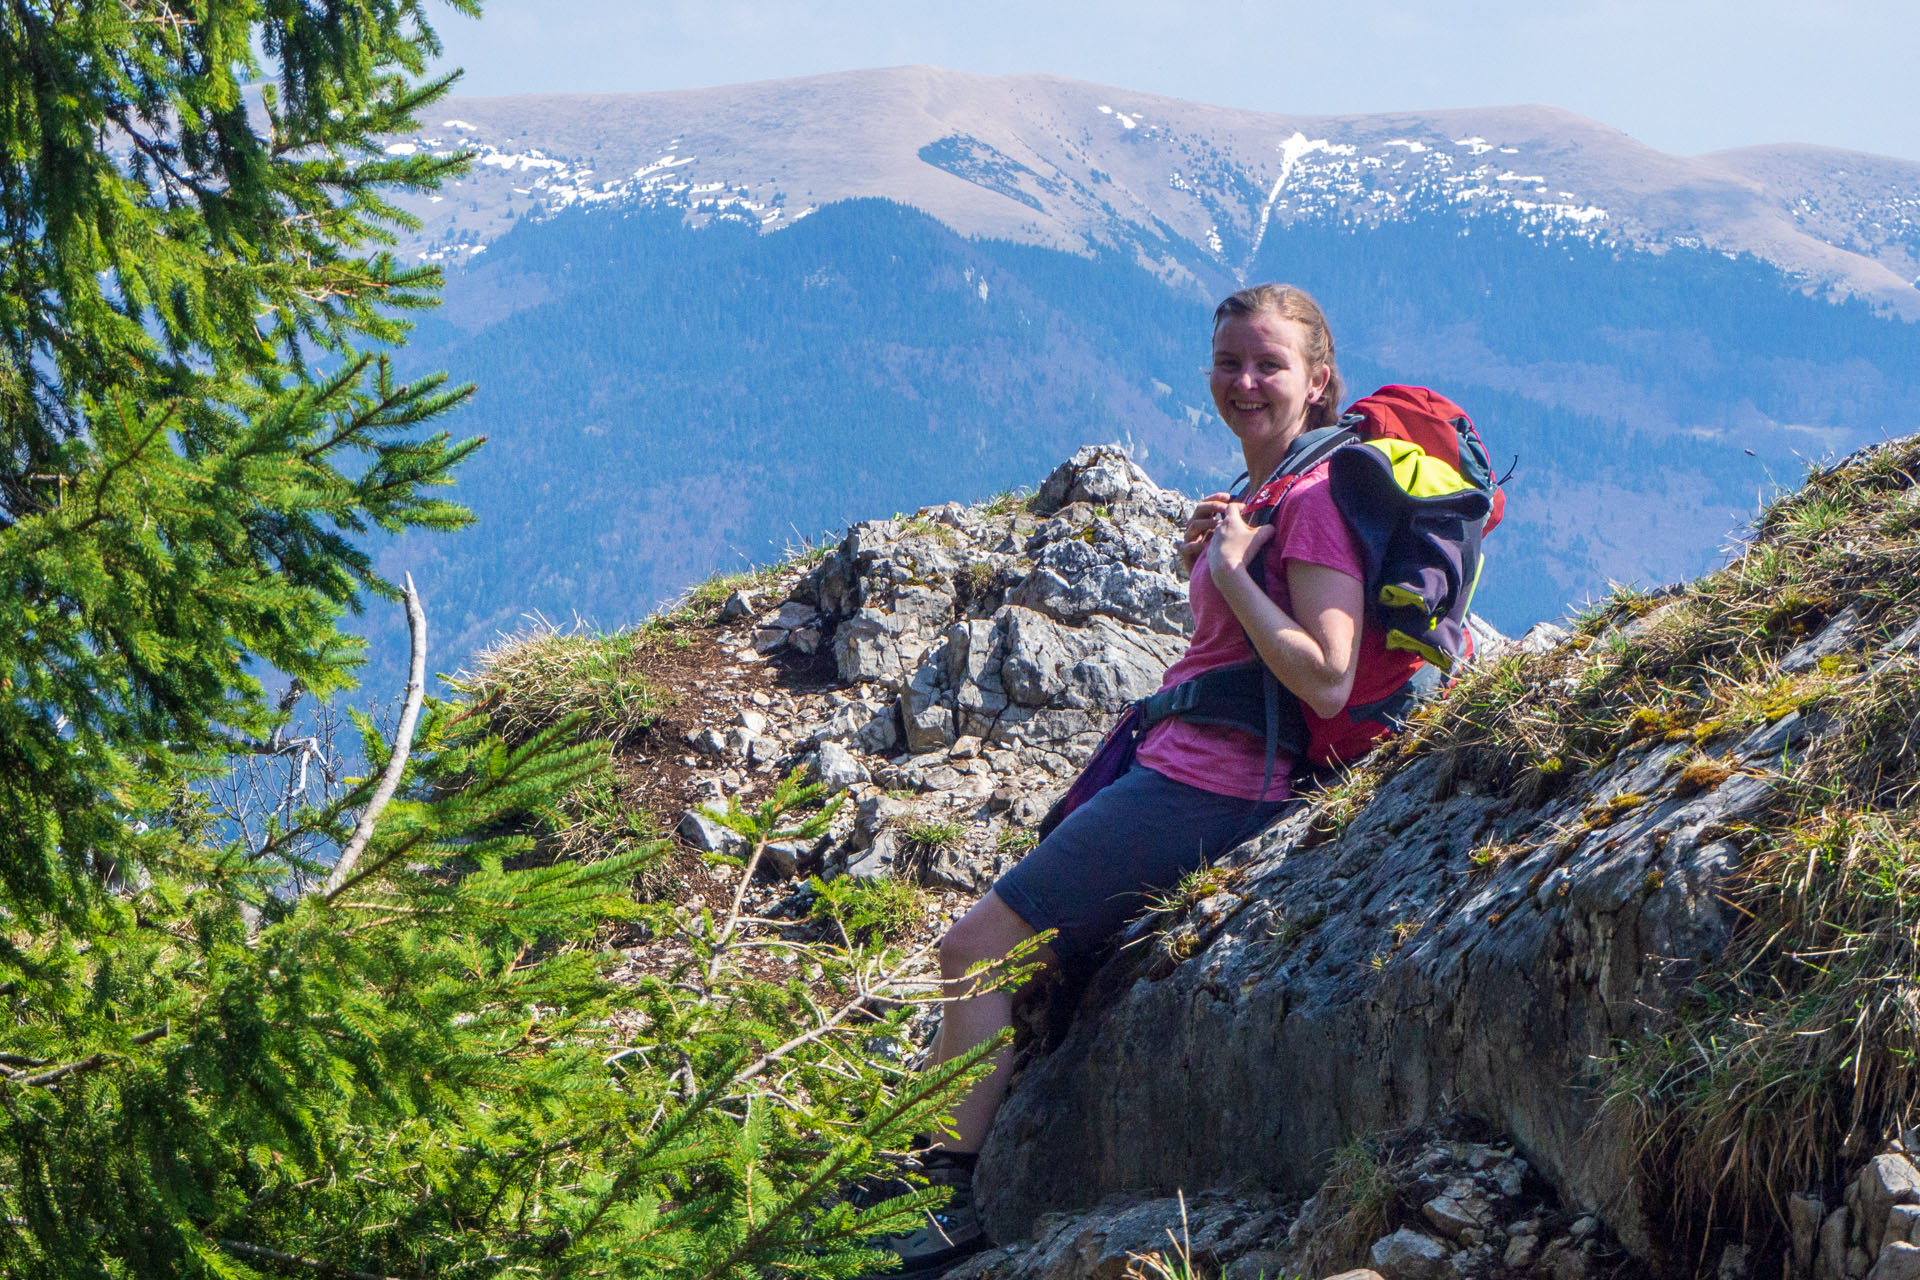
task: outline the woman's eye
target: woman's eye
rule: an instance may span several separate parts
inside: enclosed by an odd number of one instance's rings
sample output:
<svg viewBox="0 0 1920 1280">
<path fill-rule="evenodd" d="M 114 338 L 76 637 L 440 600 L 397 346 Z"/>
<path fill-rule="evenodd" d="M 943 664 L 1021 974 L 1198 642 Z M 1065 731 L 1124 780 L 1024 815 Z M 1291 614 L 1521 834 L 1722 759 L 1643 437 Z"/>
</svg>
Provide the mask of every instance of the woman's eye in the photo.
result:
<svg viewBox="0 0 1920 1280">
<path fill-rule="evenodd" d="M 1263 362 L 1258 366 L 1260 373 L 1264 376 L 1272 376 L 1280 372 L 1283 366 L 1272 362 Z"/>
</svg>

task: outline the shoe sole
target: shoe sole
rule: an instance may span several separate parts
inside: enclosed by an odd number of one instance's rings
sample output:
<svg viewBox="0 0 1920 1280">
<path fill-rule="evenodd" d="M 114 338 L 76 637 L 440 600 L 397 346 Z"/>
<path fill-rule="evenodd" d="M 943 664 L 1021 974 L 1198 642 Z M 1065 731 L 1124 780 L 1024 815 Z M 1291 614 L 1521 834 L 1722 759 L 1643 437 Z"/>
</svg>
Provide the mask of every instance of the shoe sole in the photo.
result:
<svg viewBox="0 0 1920 1280">
<path fill-rule="evenodd" d="M 983 1238 L 912 1263 L 899 1270 L 869 1273 L 863 1280 L 935 1280 L 974 1256 L 994 1247 L 990 1241 Z"/>
</svg>

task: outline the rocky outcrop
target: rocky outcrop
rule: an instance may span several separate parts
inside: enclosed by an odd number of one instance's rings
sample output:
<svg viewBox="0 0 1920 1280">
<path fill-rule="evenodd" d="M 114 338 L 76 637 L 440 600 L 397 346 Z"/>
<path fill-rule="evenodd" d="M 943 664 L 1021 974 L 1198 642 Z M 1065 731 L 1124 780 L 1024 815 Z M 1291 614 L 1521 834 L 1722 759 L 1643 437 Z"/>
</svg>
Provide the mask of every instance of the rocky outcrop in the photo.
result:
<svg viewBox="0 0 1920 1280">
<path fill-rule="evenodd" d="M 1669 1206 L 1643 1175 L 1630 1098 L 1608 1107 L 1601 1065 L 1621 1046 L 1671 1027 L 1683 993 L 1716 963 L 1740 923 L 1730 880 L 1782 781 L 1821 741 L 1827 722 L 1785 698 L 1703 757 L 1701 733 L 1626 733 L 1608 761 L 1542 801 L 1487 780 L 1464 782 L 1447 752 L 1416 753 L 1359 806 L 1338 797 L 1296 814 L 1227 859 L 1207 896 L 1180 911 L 1141 921 L 1084 997 L 1062 1041 L 1030 1060 L 984 1151 L 978 1189 L 990 1231 L 1013 1238 L 1033 1230 L 1037 1215 L 1079 1211 L 1108 1194 L 1189 1191 L 1247 1180 L 1281 1194 L 1309 1192 L 1342 1142 L 1459 1110 L 1510 1138 L 1570 1205 L 1602 1218 L 1632 1253 L 1660 1270 L 1689 1273 L 1697 1260 L 1669 1253 Z M 1909 1191 L 1884 1157 L 1849 1209 L 1800 1204 L 1801 1250 L 1836 1280 L 1908 1266 L 1908 1214 L 1887 1211 Z M 1862 627 L 1856 610 L 1841 609 L 1777 662 L 1787 672 L 1838 662 L 1877 672 L 1913 648 L 1913 626 L 1891 638 L 1900 620 Z M 1658 603 L 1644 619 L 1579 645 L 1626 646 L 1658 620 Z"/>
<path fill-rule="evenodd" d="M 689 742 L 717 762 L 732 760 L 768 771 L 798 763 L 853 799 L 818 866 L 826 875 L 904 875 L 977 895 L 1011 862 L 1008 834 L 1034 822 L 1084 760 L 1119 710 L 1152 690 L 1184 648 L 1192 623 L 1176 549 L 1190 500 L 1158 486 L 1116 446 L 1079 450 L 1030 497 L 969 508 L 952 503 L 904 517 L 858 523 L 814 567 L 782 581 L 779 594 L 740 592 L 726 602 L 721 616 L 749 638 L 739 656 L 755 661 L 830 656 L 838 688 L 741 712 L 756 724 L 696 730 Z M 682 823 L 689 842 L 704 849 L 711 843 L 694 814 Z M 911 835 L 931 822 L 948 834 L 935 848 Z M 744 776 L 719 769 L 713 791 L 737 789 Z"/>
</svg>

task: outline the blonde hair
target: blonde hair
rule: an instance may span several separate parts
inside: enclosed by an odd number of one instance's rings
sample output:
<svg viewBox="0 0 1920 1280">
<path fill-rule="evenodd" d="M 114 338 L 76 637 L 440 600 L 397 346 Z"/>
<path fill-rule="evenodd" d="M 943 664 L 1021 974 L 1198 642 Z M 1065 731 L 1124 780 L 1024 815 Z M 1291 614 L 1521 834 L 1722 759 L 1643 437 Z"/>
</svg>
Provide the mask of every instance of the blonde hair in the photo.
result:
<svg viewBox="0 0 1920 1280">
<path fill-rule="evenodd" d="M 1235 292 L 1217 305 L 1212 322 L 1215 329 L 1228 318 L 1269 314 L 1298 323 L 1304 334 L 1304 352 L 1309 364 L 1309 378 L 1324 368 L 1329 376 L 1320 396 L 1308 406 L 1307 427 L 1313 429 L 1337 424 L 1344 387 L 1336 362 L 1334 341 L 1323 310 L 1310 293 L 1289 284 L 1263 283 Z"/>
</svg>

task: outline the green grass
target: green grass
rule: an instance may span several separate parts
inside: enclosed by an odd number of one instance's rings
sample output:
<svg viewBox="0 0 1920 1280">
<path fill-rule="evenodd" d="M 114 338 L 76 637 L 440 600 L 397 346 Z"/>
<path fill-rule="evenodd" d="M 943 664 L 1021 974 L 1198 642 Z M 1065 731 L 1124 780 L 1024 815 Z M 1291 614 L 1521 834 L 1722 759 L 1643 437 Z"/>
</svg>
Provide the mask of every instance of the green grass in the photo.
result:
<svg viewBox="0 0 1920 1280">
<path fill-rule="evenodd" d="M 1038 844 L 1038 833 L 1031 828 L 1009 827 L 1002 830 L 996 838 L 995 849 L 998 853 L 1012 855 L 1023 854 Z"/>
<path fill-rule="evenodd" d="M 1162 894 L 1149 898 L 1148 904 L 1152 910 L 1182 916 L 1202 900 L 1226 888 L 1231 876 L 1223 867 L 1205 866 L 1186 873 L 1176 885 Z"/>
<path fill-rule="evenodd" d="M 1024 486 L 1000 492 L 989 498 L 976 509 L 981 517 L 992 518 L 1002 517 L 1030 509 L 1034 494 Z"/>
<path fill-rule="evenodd" d="M 735 591 L 763 592 L 786 577 L 811 568 L 831 553 L 837 543 L 823 535 L 816 540 L 807 538 L 787 547 L 779 562 L 714 576 L 689 588 L 674 605 L 658 617 L 663 621 L 697 625 L 710 625 L 718 621 L 721 607 Z M 756 611 L 767 608 L 778 602 L 771 599 L 756 600 Z"/>
<path fill-rule="evenodd" d="M 658 822 L 646 811 L 629 806 L 620 796 L 617 783 L 609 773 L 602 773 L 561 799 L 555 810 L 547 815 L 542 843 L 557 858 L 581 862 L 594 862 L 625 854 L 637 846 L 650 848 L 654 856 L 644 864 L 633 886 L 641 901 L 660 901 L 674 896 L 681 884 L 665 861 L 671 847 Z"/>
<path fill-rule="evenodd" d="M 949 547 L 958 546 L 961 540 L 957 531 L 948 524 L 918 515 L 910 517 L 898 517 L 903 533 L 909 536 L 926 537 Z"/>
<path fill-rule="evenodd" d="M 1455 776 L 1532 804 L 1629 755 L 1674 742 L 1688 749 L 1654 795 L 1598 796 L 1582 817 L 1589 828 L 1607 825 L 1644 805 L 1717 787 L 1735 774 L 1726 750 L 1754 729 L 1798 712 L 1818 733 L 1775 774 L 1767 809 L 1726 836 L 1738 846 L 1739 864 L 1720 889 L 1743 920 L 1730 945 L 1690 986 L 1661 1032 L 1622 1044 L 1604 1065 L 1607 1112 L 1625 1123 L 1641 1162 L 1648 1202 L 1671 1206 L 1670 1232 L 1682 1248 L 1725 1230 L 1757 1244 L 1778 1233 L 1790 1192 L 1836 1184 L 1891 1129 L 1920 1118 L 1920 682 L 1920 662 L 1910 656 L 1879 664 L 1847 654 L 1789 673 L 1779 661 L 1850 604 L 1861 615 L 1868 650 L 1920 616 L 1920 522 L 1914 516 L 1920 445 L 1901 441 L 1860 464 L 1819 472 L 1761 514 L 1753 541 L 1727 566 L 1660 600 L 1623 590 L 1581 619 L 1573 640 L 1544 655 L 1513 655 L 1472 670 L 1418 727 L 1389 750 L 1395 761 L 1433 750 L 1449 754 Z M 1506 849 L 1488 845 L 1469 860 L 1486 871 L 1506 860 Z"/>
<path fill-rule="evenodd" d="M 816 894 L 808 914 L 812 922 L 834 926 L 847 946 L 880 946 L 903 939 L 917 929 L 923 921 L 927 895 L 911 882 L 891 877 L 860 878 L 843 875 L 829 882 L 813 877 L 808 882 Z"/>
<path fill-rule="evenodd" d="M 751 592 L 764 589 L 778 580 L 790 568 L 784 562 L 711 577 L 689 589 L 671 612 L 683 612 L 693 620 L 710 620 L 717 618 L 720 607 L 736 591 L 745 590 Z M 773 602 L 756 602 L 762 609 Z"/>
<path fill-rule="evenodd" d="M 903 823 L 900 829 L 905 840 L 918 851 L 928 853 L 957 848 L 964 839 L 965 827 L 958 821 L 925 817 L 915 817 Z"/>
</svg>

